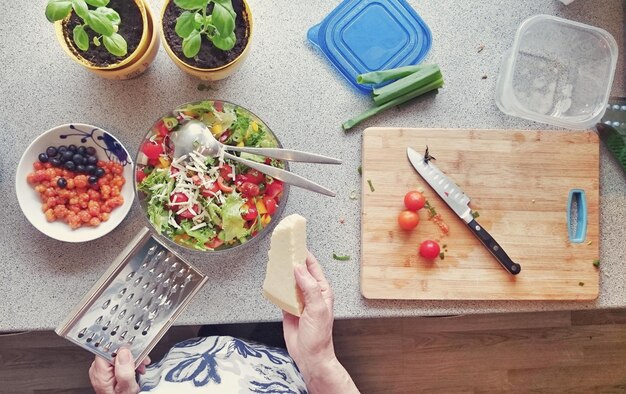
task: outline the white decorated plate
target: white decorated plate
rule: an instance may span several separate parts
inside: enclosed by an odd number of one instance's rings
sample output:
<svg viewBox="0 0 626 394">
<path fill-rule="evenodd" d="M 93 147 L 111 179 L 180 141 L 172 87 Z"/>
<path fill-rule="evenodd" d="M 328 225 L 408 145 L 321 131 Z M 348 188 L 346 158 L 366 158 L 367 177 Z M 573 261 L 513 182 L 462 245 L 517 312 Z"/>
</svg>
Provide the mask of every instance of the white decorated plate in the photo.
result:
<svg viewBox="0 0 626 394">
<path fill-rule="evenodd" d="M 128 152 L 113 135 L 95 126 L 75 123 L 58 126 L 45 132 L 32 142 L 21 157 L 16 174 L 16 192 L 19 204 L 25 216 L 35 228 L 52 238 L 67 242 L 83 242 L 93 240 L 103 236 L 110 232 L 121 223 L 130 210 L 134 197 L 133 184 L 133 162 Z M 28 174 L 34 171 L 32 164 L 38 160 L 38 156 L 50 146 L 71 145 L 94 147 L 99 161 L 113 161 L 119 163 L 123 166 L 123 176 L 126 182 L 121 189 L 120 195 L 124 198 L 123 204 L 112 211 L 108 220 L 101 222 L 97 227 L 83 226 L 77 229 L 73 229 L 63 221 L 48 222 L 42 208 L 42 203 L 38 193 L 27 181 Z"/>
</svg>

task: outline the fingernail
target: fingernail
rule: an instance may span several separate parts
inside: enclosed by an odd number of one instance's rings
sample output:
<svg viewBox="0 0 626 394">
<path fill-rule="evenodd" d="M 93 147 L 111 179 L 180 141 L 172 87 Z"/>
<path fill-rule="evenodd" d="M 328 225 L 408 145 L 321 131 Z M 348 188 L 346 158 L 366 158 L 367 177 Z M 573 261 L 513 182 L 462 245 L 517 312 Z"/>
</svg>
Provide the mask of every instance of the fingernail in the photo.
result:
<svg viewBox="0 0 626 394">
<path fill-rule="evenodd" d="M 127 349 L 124 348 L 119 351 L 116 358 L 116 362 L 120 364 L 121 365 L 126 365 L 132 363 L 132 356 L 131 352 Z"/>
</svg>

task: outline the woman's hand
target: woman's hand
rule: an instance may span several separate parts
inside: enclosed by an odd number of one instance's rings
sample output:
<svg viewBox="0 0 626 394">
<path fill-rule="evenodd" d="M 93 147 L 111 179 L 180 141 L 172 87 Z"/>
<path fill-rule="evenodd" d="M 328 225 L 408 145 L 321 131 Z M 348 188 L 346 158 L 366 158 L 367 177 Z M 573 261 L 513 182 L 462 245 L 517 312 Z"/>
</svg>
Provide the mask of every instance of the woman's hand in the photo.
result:
<svg viewBox="0 0 626 394">
<path fill-rule="evenodd" d="M 333 293 L 323 273 L 321 266 L 313 255 L 309 253 L 306 262 L 306 266 L 296 266 L 294 273 L 297 284 L 303 294 L 304 308 L 300 318 L 283 311 L 283 326 L 285 341 L 289 353 L 300 369 L 310 392 L 330 394 L 337 393 L 358 393 L 358 390 L 347 372 L 339 362 L 335 355 L 332 337 L 332 330 L 334 318 L 333 311 Z"/>
<path fill-rule="evenodd" d="M 139 387 L 136 380 L 133 357 L 130 351 L 125 348 L 121 348 L 115 358 L 115 366 L 111 365 L 105 360 L 97 356 L 89 369 L 89 374 L 90 380 L 96 394 L 135 394 L 139 392 Z M 145 373 L 146 365 L 150 364 L 150 358 L 146 357 L 137 369 L 137 373 L 141 374 Z"/>
</svg>

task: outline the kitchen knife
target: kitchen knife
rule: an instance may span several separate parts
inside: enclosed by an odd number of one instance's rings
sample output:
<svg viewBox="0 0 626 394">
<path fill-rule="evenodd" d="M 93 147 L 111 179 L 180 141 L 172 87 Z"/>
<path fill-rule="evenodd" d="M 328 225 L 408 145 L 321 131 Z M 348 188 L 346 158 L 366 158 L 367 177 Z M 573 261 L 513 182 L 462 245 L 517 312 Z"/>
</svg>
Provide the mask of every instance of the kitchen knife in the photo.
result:
<svg viewBox="0 0 626 394">
<path fill-rule="evenodd" d="M 521 270 L 521 266 L 510 259 L 510 258 L 502 248 L 494 239 L 474 218 L 469 207 L 470 198 L 448 177 L 444 174 L 433 164 L 429 160 L 427 163 L 422 155 L 411 148 L 407 148 L 407 155 L 412 165 L 421 176 L 437 193 L 447 204 L 468 226 L 472 232 L 498 261 L 510 274 L 517 275 Z"/>
</svg>

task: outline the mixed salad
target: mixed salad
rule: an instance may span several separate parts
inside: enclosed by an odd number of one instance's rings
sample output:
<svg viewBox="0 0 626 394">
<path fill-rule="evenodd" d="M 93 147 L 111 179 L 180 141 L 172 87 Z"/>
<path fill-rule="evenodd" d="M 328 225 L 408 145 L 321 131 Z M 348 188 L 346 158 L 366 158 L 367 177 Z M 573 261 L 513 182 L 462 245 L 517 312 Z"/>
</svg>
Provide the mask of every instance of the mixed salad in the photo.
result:
<svg viewBox="0 0 626 394">
<path fill-rule="evenodd" d="M 197 119 L 206 124 L 214 136 L 224 144 L 253 147 L 278 147 L 278 142 L 261 121 L 248 111 L 236 105 L 219 101 L 202 101 L 183 106 L 173 111 L 171 115 L 161 118 L 153 127 L 148 138 L 142 143 L 137 161 L 136 182 L 142 204 L 146 211 L 149 220 L 157 232 L 186 247 L 202 251 L 226 249 L 247 242 L 267 226 L 278 209 L 283 193 L 283 183 L 237 162 L 221 157 L 206 157 L 195 151 L 174 160 L 170 135 L 189 119 Z M 240 157 L 278 167 L 283 169 L 282 161 L 244 153 Z"/>
</svg>

